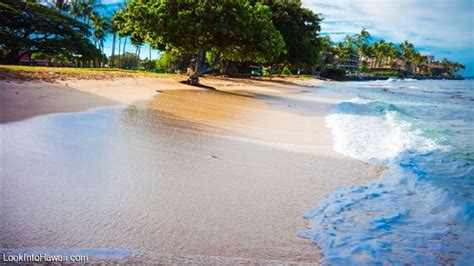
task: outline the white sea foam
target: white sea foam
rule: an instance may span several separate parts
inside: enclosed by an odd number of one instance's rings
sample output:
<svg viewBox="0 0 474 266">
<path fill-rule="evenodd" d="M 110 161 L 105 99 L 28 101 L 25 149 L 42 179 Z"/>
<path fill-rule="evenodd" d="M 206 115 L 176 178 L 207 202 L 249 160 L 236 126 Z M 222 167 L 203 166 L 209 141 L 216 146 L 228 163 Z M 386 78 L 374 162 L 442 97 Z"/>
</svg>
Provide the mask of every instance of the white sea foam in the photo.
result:
<svg viewBox="0 0 474 266">
<path fill-rule="evenodd" d="M 342 103 L 337 106 L 332 114 L 326 117 L 326 123 L 330 127 L 335 139 L 335 149 L 336 151 L 360 160 L 379 163 L 383 163 L 396 156 L 401 152 L 408 149 L 417 149 L 423 151 L 431 150 L 437 148 L 437 145 L 431 140 L 424 138 L 416 131 L 411 131 L 411 124 L 398 118 L 401 113 L 397 110 L 390 110 L 390 106 L 386 106 L 358 98 L 353 99 Z"/>
<path fill-rule="evenodd" d="M 323 263 L 334 265 L 434 265 L 443 264 L 470 265 L 474 258 L 474 166 L 472 162 L 472 146 L 468 136 L 472 129 L 472 112 L 469 99 L 470 87 L 458 93 L 449 89 L 443 90 L 434 86 L 429 82 L 421 82 L 416 86 L 406 86 L 404 81 L 391 80 L 360 84 L 359 95 L 367 98 L 357 98 L 340 103 L 325 120 L 335 139 L 335 150 L 354 158 L 386 165 L 387 168 L 378 180 L 364 185 L 343 187 L 337 190 L 304 215 L 311 225 L 311 229 L 302 231 L 299 235 L 310 239 L 318 244 L 324 255 Z M 379 90 L 388 86 L 404 92 Z M 420 97 L 420 90 L 429 92 L 429 97 Z"/>
</svg>

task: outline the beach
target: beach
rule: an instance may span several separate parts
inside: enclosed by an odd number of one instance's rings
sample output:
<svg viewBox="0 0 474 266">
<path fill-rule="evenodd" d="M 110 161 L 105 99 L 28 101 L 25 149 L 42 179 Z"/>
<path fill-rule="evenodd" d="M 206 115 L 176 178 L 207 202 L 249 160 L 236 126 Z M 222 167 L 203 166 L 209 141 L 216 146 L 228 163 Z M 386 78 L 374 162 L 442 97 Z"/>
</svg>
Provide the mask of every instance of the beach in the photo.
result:
<svg viewBox="0 0 474 266">
<path fill-rule="evenodd" d="M 338 187 L 365 183 L 378 177 L 381 168 L 335 152 L 333 138 L 324 118 L 339 100 L 317 92 L 322 81 L 315 80 L 281 79 L 266 80 L 207 77 L 201 79 L 202 83 L 215 89 L 192 87 L 179 83 L 182 77 L 158 77 L 133 75 L 96 79 L 64 78 L 53 81 L 5 79 L 0 81 L 0 105 L 2 137 L 2 214 L 0 220 L 1 249 L 13 251 L 31 249 L 37 252 L 66 250 L 82 252 L 109 262 L 185 263 L 282 263 L 295 262 L 318 263 L 322 256 L 317 245 L 298 237 L 297 233 L 307 227 L 302 216 Z"/>
</svg>

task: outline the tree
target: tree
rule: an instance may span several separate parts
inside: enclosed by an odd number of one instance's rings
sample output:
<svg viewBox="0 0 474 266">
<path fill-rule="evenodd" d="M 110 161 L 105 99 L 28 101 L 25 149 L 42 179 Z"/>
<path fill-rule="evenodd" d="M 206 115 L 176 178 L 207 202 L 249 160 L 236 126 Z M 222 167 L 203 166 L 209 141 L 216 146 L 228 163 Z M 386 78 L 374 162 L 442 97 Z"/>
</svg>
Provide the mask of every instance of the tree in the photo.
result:
<svg viewBox="0 0 474 266">
<path fill-rule="evenodd" d="M 372 38 L 369 32 L 364 28 L 360 33 L 354 35 L 354 43 L 358 53 L 360 57 L 365 56 L 363 57 L 367 57 L 371 56 L 371 51 L 369 42 Z"/>
<path fill-rule="evenodd" d="M 337 64 L 339 64 L 343 61 L 349 59 L 351 56 L 357 52 L 357 48 L 355 44 L 355 39 L 350 35 L 346 35 L 346 36 L 343 41 L 338 43 L 334 48 L 334 52 L 337 58 Z"/>
<path fill-rule="evenodd" d="M 282 36 L 275 28 L 271 20 L 272 13 L 268 6 L 258 3 L 251 3 L 247 1 L 220 1 L 214 0 L 192 1 L 184 1 L 170 0 L 166 1 L 140 0 L 132 0 L 127 5 L 124 11 L 119 11 L 116 15 L 117 27 L 122 34 L 130 35 L 134 33 L 153 46 L 166 50 L 174 48 L 184 53 L 192 53 L 196 55 L 196 63 L 193 72 L 187 81 L 190 84 L 195 85 L 199 83 L 198 75 L 202 74 L 205 51 L 215 49 L 221 52 L 223 57 L 229 60 L 238 61 L 254 60 L 258 62 L 268 62 L 279 56 L 284 49 L 284 42 Z"/>
<path fill-rule="evenodd" d="M 401 58 L 404 62 L 406 70 L 408 73 L 412 73 L 413 71 L 413 58 L 416 52 L 414 45 L 406 40 L 402 43 L 401 43 L 399 47 L 401 55 Z"/>
<path fill-rule="evenodd" d="M 286 53 L 282 53 L 274 63 L 280 63 L 284 65 L 288 64 L 297 68 L 311 68 L 316 65 L 320 55 L 320 44 L 318 38 L 318 34 L 320 30 L 320 23 L 322 19 L 319 16 L 309 9 L 302 7 L 300 0 L 281 1 L 277 0 L 265 0 L 260 2 L 268 5 L 272 12 L 272 21 L 276 29 L 282 34 L 286 47 Z"/>
<path fill-rule="evenodd" d="M 454 76 L 458 71 L 463 70 L 465 69 L 465 65 L 461 64 L 457 62 L 451 61 L 445 58 L 438 63 L 446 69 L 448 74 L 452 76 Z"/>
<path fill-rule="evenodd" d="M 116 38 L 117 40 L 117 30 L 111 20 L 108 20 L 107 23 L 113 35 L 112 44 L 111 54 L 111 58 L 115 58 Z M 115 67 L 115 60 L 111 60 L 113 61 L 110 61 L 110 67 Z"/>
<path fill-rule="evenodd" d="M 330 36 L 327 35 L 318 39 L 319 44 L 320 48 L 320 53 L 318 62 L 316 66 L 320 69 L 323 70 L 329 66 L 329 67 L 334 68 L 336 67 L 335 60 L 335 50 L 333 46 L 333 43 L 330 37 Z"/>
<path fill-rule="evenodd" d="M 93 37 L 95 44 L 98 49 L 102 51 L 104 40 L 105 42 L 106 26 L 107 28 L 106 22 L 102 16 L 101 16 L 97 13 L 93 12 L 90 17 L 91 22 L 93 30 Z"/>
<path fill-rule="evenodd" d="M 51 5 L 59 11 L 63 13 L 65 13 L 69 11 L 71 7 L 71 5 L 68 0 L 53 0 Z"/>
<path fill-rule="evenodd" d="M 400 57 L 400 52 L 396 45 L 391 42 L 387 43 L 387 54 L 386 54 L 388 58 L 387 59 L 388 64 L 392 67 Z"/>
<path fill-rule="evenodd" d="M 185 55 L 174 49 L 172 49 L 160 54 L 159 58 L 156 61 L 156 69 L 158 72 L 173 73 L 180 72 L 184 72 L 189 65 L 190 60 L 195 56 L 193 55 Z"/>
<path fill-rule="evenodd" d="M 72 0 L 70 4 L 70 8 L 69 11 L 72 17 L 76 19 L 82 17 L 82 10 L 81 6 L 82 0 Z"/>
<path fill-rule="evenodd" d="M 122 68 L 127 69 L 135 69 L 139 62 L 136 56 L 136 54 L 127 52 L 121 55 L 121 60 Z M 115 61 L 114 58 L 109 58 L 110 61 Z"/>
<path fill-rule="evenodd" d="M 89 24 L 90 16 L 92 15 L 93 9 L 93 0 L 83 0 L 79 2 L 79 6 L 82 18 L 83 18 L 83 23 Z"/>
<path fill-rule="evenodd" d="M 387 59 L 389 53 L 389 49 L 387 43 L 383 39 L 374 43 L 372 47 L 372 52 L 375 57 L 376 61 L 376 66 L 379 67 L 385 66 L 387 62 L 386 61 L 386 57 Z"/>
<path fill-rule="evenodd" d="M 0 17 L 2 21 L 0 29 L 0 47 L 8 51 L 6 58 L 5 63 L 16 63 L 20 60 L 20 51 L 41 52 L 51 55 L 63 54 L 72 57 L 80 57 L 83 61 L 101 56 L 99 52 L 91 43 L 88 39 L 90 35 L 88 26 L 81 23 L 72 18 L 65 15 L 55 9 L 33 2 L 27 2 L 12 0 L 3 0 L 0 3 Z"/>
<path fill-rule="evenodd" d="M 101 52 L 102 58 L 103 57 L 104 51 L 104 43 L 106 38 L 107 24 L 106 20 L 96 12 L 93 12 L 90 17 L 90 19 L 93 29 L 93 36 L 94 42 L 96 46 Z M 102 61 L 103 61 L 101 57 L 100 64 L 101 67 L 102 65 Z"/>
</svg>

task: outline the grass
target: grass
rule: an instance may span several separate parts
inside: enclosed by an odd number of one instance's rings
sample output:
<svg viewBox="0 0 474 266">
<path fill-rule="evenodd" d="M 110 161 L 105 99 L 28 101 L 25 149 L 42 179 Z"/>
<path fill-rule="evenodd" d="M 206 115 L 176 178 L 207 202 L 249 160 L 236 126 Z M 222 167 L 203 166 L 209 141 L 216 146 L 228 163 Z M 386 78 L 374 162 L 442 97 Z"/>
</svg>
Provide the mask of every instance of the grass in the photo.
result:
<svg viewBox="0 0 474 266">
<path fill-rule="evenodd" d="M 96 74 L 107 73 L 111 73 L 136 74 L 156 76 L 163 77 L 170 77 L 181 76 L 176 74 L 162 73 L 158 73 L 135 70 L 127 70 L 115 68 L 83 68 L 61 67 L 50 67 L 34 66 L 12 65 L 0 65 L 0 69 L 12 71 L 25 72 L 49 72 L 69 74 L 98 73 Z"/>
<path fill-rule="evenodd" d="M 186 77 L 182 75 L 165 73 L 158 73 L 133 70 L 127 70 L 112 68 L 81 68 L 59 67 L 26 66 L 18 65 L 0 65 L 0 79 L 15 80 L 41 80 L 50 82 L 58 80 L 77 79 L 105 79 L 125 77 L 144 76 L 163 78 L 185 79 Z"/>
<path fill-rule="evenodd" d="M 144 76 L 162 78 L 171 78 L 179 80 L 184 80 L 188 77 L 184 75 L 165 73 L 159 73 L 136 70 L 127 70 L 115 68 L 82 68 L 60 67 L 25 66 L 21 65 L 0 65 L 0 79 L 21 80 L 42 80 L 50 82 L 57 80 L 78 79 L 104 79 L 125 77 Z M 263 77 L 263 80 L 272 80 L 272 78 L 307 80 L 313 77 L 309 75 L 292 75 L 279 77 L 275 76 L 271 77 Z"/>
</svg>

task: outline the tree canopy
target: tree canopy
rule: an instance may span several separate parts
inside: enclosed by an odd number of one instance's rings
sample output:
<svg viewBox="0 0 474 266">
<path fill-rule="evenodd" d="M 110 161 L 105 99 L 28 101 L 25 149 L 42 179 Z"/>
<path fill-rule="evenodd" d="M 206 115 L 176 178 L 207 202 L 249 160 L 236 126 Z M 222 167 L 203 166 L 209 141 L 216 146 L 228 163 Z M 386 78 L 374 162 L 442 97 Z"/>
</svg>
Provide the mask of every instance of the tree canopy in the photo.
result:
<svg viewBox="0 0 474 266">
<path fill-rule="evenodd" d="M 318 34 L 320 30 L 320 26 L 321 18 L 308 8 L 303 8 L 299 0 L 284 1 L 278 0 L 264 0 L 260 2 L 268 5 L 272 12 L 272 21 L 278 31 L 282 34 L 286 47 L 286 53 L 281 54 L 275 63 L 285 63 L 297 67 L 314 67 L 319 58 L 321 47 L 318 38 Z"/>
<path fill-rule="evenodd" d="M 198 55 L 196 68 L 194 76 L 198 76 L 206 50 L 214 49 L 220 53 L 223 59 L 238 61 L 268 62 L 278 57 L 285 49 L 285 44 L 282 36 L 272 23 L 272 13 L 269 7 L 259 2 L 241 1 L 219 1 L 215 0 L 193 1 L 186 1 L 168 0 L 164 1 L 142 0 L 131 0 L 124 10 L 117 12 L 114 21 L 121 34 L 136 36 L 142 40 L 149 42 L 152 46 L 165 50 L 175 49 L 187 54 L 192 53 Z"/>
<path fill-rule="evenodd" d="M 79 22 L 74 19 L 63 14 L 60 11 L 32 1 L 0 0 L 0 47 L 8 52 L 7 63 L 14 63 L 18 62 L 20 58 L 19 52 L 27 50 L 33 52 L 39 52 L 52 55 L 61 54 L 69 56 L 80 56 L 84 60 L 99 57 L 100 53 L 89 40 L 90 33 L 87 25 Z"/>
</svg>

